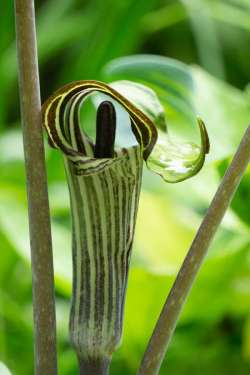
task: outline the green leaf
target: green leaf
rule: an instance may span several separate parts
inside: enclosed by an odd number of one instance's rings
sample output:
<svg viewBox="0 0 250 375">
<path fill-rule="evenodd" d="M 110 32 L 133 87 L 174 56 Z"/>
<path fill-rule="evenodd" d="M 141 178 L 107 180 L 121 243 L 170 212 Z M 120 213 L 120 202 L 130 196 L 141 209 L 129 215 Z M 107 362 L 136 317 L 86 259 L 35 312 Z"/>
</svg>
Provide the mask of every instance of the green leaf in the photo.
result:
<svg viewBox="0 0 250 375">
<path fill-rule="evenodd" d="M 247 125 L 249 122 L 250 114 L 249 97 L 246 93 L 224 82 L 213 77 L 197 66 L 191 68 L 195 86 L 194 98 L 195 106 L 199 115 L 203 118 L 206 124 L 211 142 L 211 149 L 210 158 L 213 160 L 223 159 L 234 154 L 239 144 Z"/>
<path fill-rule="evenodd" d="M 156 6 L 158 0 L 152 0 L 148 1 L 142 0 L 130 0 L 122 1 L 106 0 L 105 2 L 99 1 L 97 6 L 95 1 L 88 1 L 83 11 L 79 12 L 82 16 L 87 15 L 87 20 L 91 19 L 91 26 L 89 30 L 82 35 L 82 39 L 70 50 L 70 64 L 64 64 L 62 75 L 63 81 L 82 78 L 99 79 L 99 77 L 102 66 L 112 59 L 117 56 L 125 55 L 138 46 L 144 32 L 141 26 L 140 22 L 145 14 Z M 107 13 L 108 8 L 110 10 L 108 18 Z"/>
<path fill-rule="evenodd" d="M 209 158 L 211 160 L 223 159 L 234 153 L 238 144 L 249 121 L 250 111 L 248 94 L 212 76 L 197 66 L 191 67 L 174 60 L 158 56 L 145 55 L 143 56 L 131 56 L 114 60 L 109 63 L 104 69 L 104 79 L 112 81 L 122 79 L 132 80 L 150 87 L 157 95 L 165 111 L 170 134 L 173 128 L 175 137 L 182 138 L 191 137 L 196 141 L 197 133 L 195 125 L 195 112 L 205 121 L 211 143 L 211 152 Z"/>
<path fill-rule="evenodd" d="M 112 87 L 128 99 L 133 103 L 151 119 L 154 123 L 156 127 L 165 131 L 167 127 L 164 109 L 154 91 L 147 87 L 141 84 L 134 82 L 124 80 L 120 81 L 113 82 L 109 85 Z"/>
<path fill-rule="evenodd" d="M 167 119 L 169 121 L 176 121 L 193 122 L 195 117 L 193 112 L 193 108 L 191 100 L 191 94 L 193 90 L 193 83 L 191 71 L 188 66 L 176 60 L 167 58 L 161 56 L 147 55 L 134 55 L 113 60 L 105 66 L 103 71 L 104 79 L 109 81 L 124 80 L 129 80 L 140 83 L 152 89 L 157 95 L 161 103 L 165 110 Z"/>
<path fill-rule="evenodd" d="M 209 150 L 209 142 L 204 123 L 199 118 L 198 123 L 201 136 L 201 147 L 199 147 L 193 143 L 181 143 L 173 142 L 167 132 L 166 119 L 164 109 L 154 91 L 147 87 L 139 83 L 128 81 L 117 81 L 110 84 L 110 85 L 118 91 L 118 92 L 128 99 L 142 111 L 152 120 L 156 127 L 160 129 L 158 132 L 158 142 L 154 147 L 152 152 L 147 160 L 147 165 L 149 169 L 158 174 L 167 182 L 174 183 L 179 182 L 191 177 L 199 172 L 203 165 L 205 160 L 205 155 Z"/>
<path fill-rule="evenodd" d="M 209 141 L 205 126 L 201 119 L 199 119 L 198 124 L 200 129 L 201 139 L 201 147 L 199 147 L 193 143 L 183 143 L 179 144 L 172 142 L 167 134 L 160 135 L 157 143 L 149 157 L 146 165 L 154 172 L 162 176 L 165 181 L 172 183 L 183 181 L 197 174 L 201 169 L 205 161 L 205 156 L 209 151 Z"/>
<path fill-rule="evenodd" d="M 19 255 L 29 263 L 30 263 L 30 250 L 28 228 L 27 208 L 25 204 L 20 202 L 18 198 L 18 189 L 13 191 L 9 188 L 5 190 L 0 185 L 0 227 L 2 232 L 6 237 L 10 243 L 17 251 Z M 71 259 L 70 251 L 71 245 L 70 247 L 71 238 L 69 229 L 58 223 L 56 220 L 52 219 L 52 234 L 55 264 L 55 277 L 56 287 L 63 293 L 70 294 L 71 268 L 67 266 L 69 259 Z M 18 227 L 18 235 L 13 236 L 13 230 Z M 6 212 L 11 212 L 11 216 L 6 214 Z"/>
<path fill-rule="evenodd" d="M 230 4 L 233 2 L 214 1 L 209 4 L 211 10 L 210 11 L 213 18 L 219 21 L 230 25 L 231 26 L 238 27 L 249 32 L 250 30 L 249 4 L 248 0 L 244 1 L 239 1 L 238 4 Z"/>
</svg>

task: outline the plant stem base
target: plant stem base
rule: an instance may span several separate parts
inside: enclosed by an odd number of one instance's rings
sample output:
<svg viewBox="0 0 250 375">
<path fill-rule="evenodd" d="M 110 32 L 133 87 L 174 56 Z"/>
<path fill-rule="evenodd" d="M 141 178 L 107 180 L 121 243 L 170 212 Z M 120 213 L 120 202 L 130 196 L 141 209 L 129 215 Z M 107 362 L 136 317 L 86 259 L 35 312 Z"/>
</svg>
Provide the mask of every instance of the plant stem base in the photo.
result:
<svg viewBox="0 0 250 375">
<path fill-rule="evenodd" d="M 79 365 L 80 375 L 108 375 L 109 371 L 109 368 L 111 359 L 109 358 L 93 358 L 78 358 Z"/>
</svg>

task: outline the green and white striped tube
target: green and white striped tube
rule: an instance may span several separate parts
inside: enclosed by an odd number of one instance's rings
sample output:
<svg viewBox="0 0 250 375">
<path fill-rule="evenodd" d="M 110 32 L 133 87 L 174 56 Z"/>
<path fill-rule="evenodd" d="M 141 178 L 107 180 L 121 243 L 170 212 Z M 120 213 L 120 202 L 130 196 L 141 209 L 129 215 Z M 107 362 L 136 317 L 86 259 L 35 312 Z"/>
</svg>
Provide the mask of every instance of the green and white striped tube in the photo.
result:
<svg viewBox="0 0 250 375">
<path fill-rule="evenodd" d="M 132 244 L 133 240 L 141 181 L 142 167 L 142 160 L 139 146 L 122 150 L 123 154 L 119 161 L 92 176 L 76 175 L 71 161 L 65 158 L 65 163 L 71 199 L 71 210 L 73 217 L 73 291 L 70 320 L 70 335 L 72 344 L 76 350 L 78 357 L 88 359 L 109 358 L 119 344 L 122 332 L 124 303 Z"/>
</svg>

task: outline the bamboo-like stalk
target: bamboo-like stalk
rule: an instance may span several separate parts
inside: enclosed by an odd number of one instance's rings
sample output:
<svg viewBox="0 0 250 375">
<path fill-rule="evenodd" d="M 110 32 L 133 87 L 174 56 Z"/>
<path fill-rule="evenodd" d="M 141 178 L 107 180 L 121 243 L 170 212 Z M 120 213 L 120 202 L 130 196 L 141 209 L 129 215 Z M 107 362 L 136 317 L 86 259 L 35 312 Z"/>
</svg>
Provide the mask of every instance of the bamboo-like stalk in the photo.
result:
<svg viewBox="0 0 250 375">
<path fill-rule="evenodd" d="M 56 334 L 54 288 L 53 262 L 51 233 L 46 173 L 41 120 L 41 107 L 36 38 L 34 4 L 33 0 L 15 0 L 16 36 L 18 57 L 20 97 L 23 131 L 23 137 L 26 169 L 30 235 L 33 285 L 33 303 L 35 338 L 35 374 L 40 375 L 57 375 L 56 345 Z"/>
<path fill-rule="evenodd" d="M 183 263 L 172 288 L 168 296 L 146 350 L 139 370 L 137 375 L 157 375 L 170 342 L 179 316 L 195 278 L 207 253 L 210 244 L 219 226 L 248 165 L 250 160 L 250 126 L 249 126 L 227 171 L 216 193 L 204 219 L 199 229 L 188 253 Z"/>
</svg>

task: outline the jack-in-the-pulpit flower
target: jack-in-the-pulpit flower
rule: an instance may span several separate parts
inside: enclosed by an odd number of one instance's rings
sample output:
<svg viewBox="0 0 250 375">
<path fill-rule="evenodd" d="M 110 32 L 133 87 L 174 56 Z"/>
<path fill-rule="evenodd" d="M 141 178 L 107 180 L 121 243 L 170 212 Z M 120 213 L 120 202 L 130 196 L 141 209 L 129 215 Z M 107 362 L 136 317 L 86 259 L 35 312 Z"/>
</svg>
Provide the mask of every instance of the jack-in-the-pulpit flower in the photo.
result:
<svg viewBox="0 0 250 375">
<path fill-rule="evenodd" d="M 190 177 L 198 172 L 202 166 L 209 147 L 208 137 L 203 122 L 198 120 L 201 136 L 201 147 L 192 144 L 176 145 L 171 142 L 166 134 L 158 138 L 157 124 L 163 132 L 165 125 L 161 107 L 154 93 L 142 85 L 129 82 L 122 82 L 109 85 L 95 81 L 79 81 L 64 86 L 48 99 L 43 106 L 43 120 L 51 146 L 63 152 L 65 166 L 71 199 L 73 263 L 73 288 L 70 321 L 70 338 L 79 358 L 86 361 L 97 360 L 108 362 L 121 339 L 124 304 L 129 267 L 141 182 L 143 160 L 147 162 L 149 168 L 162 176 L 166 181 L 177 182 Z M 129 147 L 115 149 L 113 157 L 96 157 L 94 143 L 80 127 L 79 112 L 83 101 L 94 92 L 101 92 L 116 100 L 130 114 L 131 128 L 137 140 L 137 145 Z M 131 87 L 136 97 L 125 92 Z"/>
</svg>

